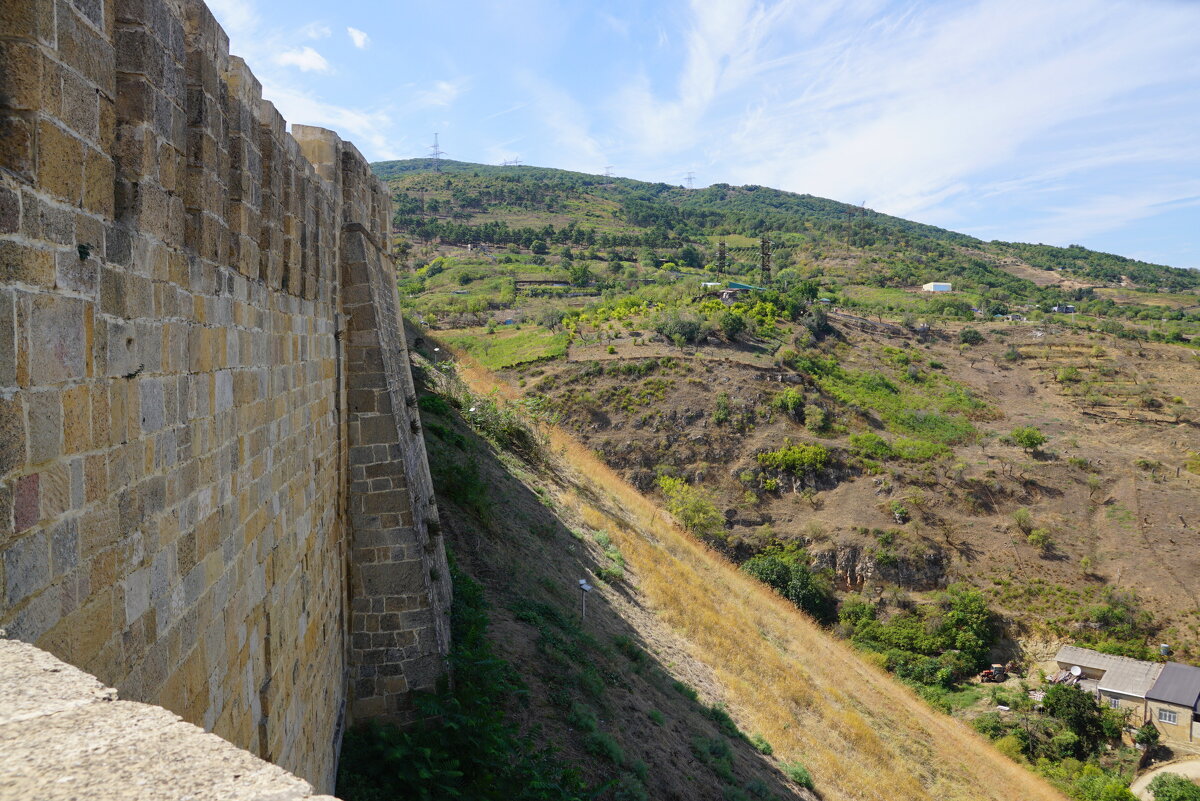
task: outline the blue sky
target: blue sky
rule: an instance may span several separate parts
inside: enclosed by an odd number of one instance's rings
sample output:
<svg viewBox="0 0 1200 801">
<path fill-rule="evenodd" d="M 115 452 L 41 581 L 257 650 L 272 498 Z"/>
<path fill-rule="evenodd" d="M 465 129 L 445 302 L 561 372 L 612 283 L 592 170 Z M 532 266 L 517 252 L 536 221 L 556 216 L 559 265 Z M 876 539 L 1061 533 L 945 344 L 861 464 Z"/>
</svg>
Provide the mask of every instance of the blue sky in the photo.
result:
<svg viewBox="0 0 1200 801">
<path fill-rule="evenodd" d="M 820 195 L 991 239 L 1082 245 L 1176 266 L 1200 268 L 1200 0 L 960 0 L 953 2 L 682 0 L 596 2 L 533 0 L 414 2 L 406 0 L 207 0 L 231 38 L 231 50 L 246 59 L 288 122 L 334 127 L 373 160 L 425 156 L 436 131 L 449 158 L 489 163 L 519 158 L 525 164 L 549 166 L 679 184 L 693 171 L 696 185 L 753 183 Z"/>
</svg>

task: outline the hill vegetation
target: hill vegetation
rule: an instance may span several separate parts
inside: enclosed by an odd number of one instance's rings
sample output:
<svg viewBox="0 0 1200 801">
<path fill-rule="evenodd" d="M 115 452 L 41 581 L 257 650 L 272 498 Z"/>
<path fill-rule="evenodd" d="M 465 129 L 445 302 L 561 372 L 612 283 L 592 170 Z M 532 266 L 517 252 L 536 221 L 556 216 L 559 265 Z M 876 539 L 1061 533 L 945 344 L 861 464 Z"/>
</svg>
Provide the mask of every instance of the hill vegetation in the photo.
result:
<svg viewBox="0 0 1200 801">
<path fill-rule="evenodd" d="M 654 494 L 690 535 L 900 680 L 936 708 L 973 722 L 1005 752 L 1083 801 L 1126 798 L 1138 752 L 1120 745 L 1121 726 L 1079 715 L 1058 718 L 1029 699 L 1058 643 L 1070 642 L 1140 658 L 1156 658 L 1158 641 L 1172 643 L 1176 659 L 1200 659 L 1200 549 L 1196 548 L 1200 358 L 1200 311 L 1194 273 L 1068 248 L 992 243 L 815 198 L 751 186 L 692 190 L 550 170 L 445 163 L 437 175 L 414 162 L 375 165 L 397 193 L 397 249 L 409 263 L 399 282 L 407 315 L 425 332 L 433 361 L 464 353 L 499 374 L 527 410 L 564 427 L 638 490 Z M 596 575 L 628 576 L 629 542 L 604 526 Z M 978 670 L 996 661 L 1017 663 L 1014 679 L 989 691 L 974 680 Z M 952 280 L 953 293 L 922 293 L 919 283 Z"/>
</svg>

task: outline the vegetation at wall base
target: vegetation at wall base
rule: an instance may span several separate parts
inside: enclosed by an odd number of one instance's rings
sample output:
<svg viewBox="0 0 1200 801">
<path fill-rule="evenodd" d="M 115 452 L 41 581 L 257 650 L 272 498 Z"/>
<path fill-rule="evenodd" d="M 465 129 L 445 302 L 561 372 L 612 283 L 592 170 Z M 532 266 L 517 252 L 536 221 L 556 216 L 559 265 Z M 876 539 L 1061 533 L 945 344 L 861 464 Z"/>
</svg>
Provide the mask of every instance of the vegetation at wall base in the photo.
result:
<svg viewBox="0 0 1200 801">
<path fill-rule="evenodd" d="M 486 636 L 488 625 L 487 605 L 479 585 L 452 565 L 454 595 L 451 618 L 452 638 L 449 673 L 436 692 L 416 695 L 415 702 L 421 721 L 404 730 L 393 725 L 366 725 L 348 731 L 343 741 L 336 793 L 347 801 L 372 801 L 464 799 L 483 801 L 581 801 L 595 797 L 596 789 L 587 787 L 576 771 L 562 762 L 551 749 L 534 747 L 505 714 L 509 704 L 518 703 L 526 690 L 514 666 L 496 656 Z"/>
</svg>

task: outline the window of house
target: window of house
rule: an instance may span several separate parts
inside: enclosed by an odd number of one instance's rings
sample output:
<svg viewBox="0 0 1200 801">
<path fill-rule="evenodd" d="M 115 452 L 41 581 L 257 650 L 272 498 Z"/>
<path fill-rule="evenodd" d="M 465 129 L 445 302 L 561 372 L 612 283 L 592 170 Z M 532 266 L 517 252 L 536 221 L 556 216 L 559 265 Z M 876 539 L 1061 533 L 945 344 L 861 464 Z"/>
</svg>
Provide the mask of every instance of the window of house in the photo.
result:
<svg viewBox="0 0 1200 801">
<path fill-rule="evenodd" d="M 1165 709 L 1158 709 L 1158 722 L 1165 723 L 1171 725 L 1177 725 L 1177 712 Z"/>
<path fill-rule="evenodd" d="M 1108 698 L 1108 706 L 1113 709 L 1120 709 L 1120 700 L 1116 698 Z"/>
</svg>

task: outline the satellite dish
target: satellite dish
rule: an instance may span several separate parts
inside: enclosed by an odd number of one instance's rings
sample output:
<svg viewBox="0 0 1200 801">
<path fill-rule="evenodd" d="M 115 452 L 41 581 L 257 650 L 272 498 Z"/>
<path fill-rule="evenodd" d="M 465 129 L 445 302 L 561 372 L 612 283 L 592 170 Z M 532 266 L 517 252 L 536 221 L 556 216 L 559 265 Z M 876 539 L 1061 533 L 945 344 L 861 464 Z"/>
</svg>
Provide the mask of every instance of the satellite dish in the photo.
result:
<svg viewBox="0 0 1200 801">
<path fill-rule="evenodd" d="M 590 592 L 593 590 L 593 586 L 588 583 L 585 579 L 580 579 L 579 582 L 580 589 L 585 592 Z"/>
<path fill-rule="evenodd" d="M 1074 676 L 1078 677 L 1082 675 L 1082 668 L 1077 665 L 1070 668 L 1070 673 Z"/>
</svg>

